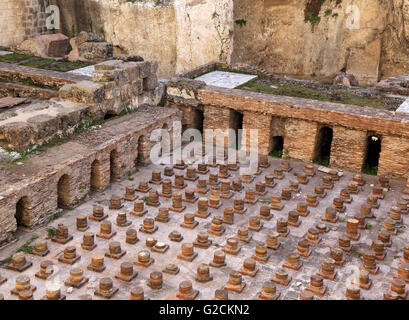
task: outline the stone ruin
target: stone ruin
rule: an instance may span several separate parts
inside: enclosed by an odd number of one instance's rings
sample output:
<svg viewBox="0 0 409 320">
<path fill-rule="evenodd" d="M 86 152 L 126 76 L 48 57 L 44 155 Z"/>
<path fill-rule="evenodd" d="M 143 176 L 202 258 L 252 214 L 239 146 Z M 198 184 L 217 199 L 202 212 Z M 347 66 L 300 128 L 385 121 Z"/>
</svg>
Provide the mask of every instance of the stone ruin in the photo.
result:
<svg viewBox="0 0 409 320">
<path fill-rule="evenodd" d="M 409 206 L 407 103 L 407 77 L 402 75 L 384 79 L 371 89 L 357 88 L 360 83 L 378 81 L 380 58 L 368 53 L 381 51 L 377 40 L 352 53 L 346 69 L 334 79 L 334 86 L 351 87 L 360 94 L 372 93 L 375 98 L 396 100 L 403 104 L 393 110 L 274 94 L 247 89 L 248 81 L 258 81 L 272 89 L 288 81 L 262 68 L 244 63 L 210 62 L 186 66 L 178 60 L 166 85 L 157 76 L 169 67 L 149 58 L 118 52 L 117 44 L 100 39 L 95 33 L 83 31 L 71 38 L 60 33 L 50 34 L 44 28 L 45 21 L 40 2 L 30 1 L 32 16 L 20 16 L 25 22 L 36 20 L 37 27 L 6 34 L 10 45 L 30 57 L 15 63 L 0 63 L 0 299 L 38 300 L 143 299 L 237 299 L 406 300 L 409 277 L 409 248 L 406 222 Z M 226 147 L 221 154 L 193 158 L 173 164 L 151 162 L 151 132 L 162 129 L 172 135 L 175 121 L 182 121 L 183 128 L 194 128 L 205 134 L 207 130 L 220 129 L 220 136 L 227 139 L 227 130 L 258 129 L 258 169 L 252 174 L 242 174 L 239 169 L 248 166 L 249 159 L 238 150 Z M 69 61 L 90 63 L 85 69 L 64 72 L 25 66 L 25 62 L 37 62 L 40 57 L 62 63 Z M 225 156 L 229 152 L 237 152 L 237 161 L 229 164 Z M 174 7 L 170 0 L 157 8 L 158 12 Z M 376 176 L 366 174 L 367 167 L 376 168 Z M 241 1 L 233 11 L 245 12 Z M 50 286 L 46 280 L 57 278 L 61 278 Z M 153 10 L 140 3 L 138 10 Z M 305 87 L 312 83 L 291 81 Z M 12 8 L 11 13 L 16 16 L 20 7 Z M 213 146 L 213 141 L 204 141 L 204 146 Z M 355 78 L 351 70 L 362 70 Z M 254 142 L 248 137 L 243 137 L 248 145 Z M 172 139 L 161 144 L 175 145 Z M 174 75 L 176 69 L 187 71 Z"/>
</svg>

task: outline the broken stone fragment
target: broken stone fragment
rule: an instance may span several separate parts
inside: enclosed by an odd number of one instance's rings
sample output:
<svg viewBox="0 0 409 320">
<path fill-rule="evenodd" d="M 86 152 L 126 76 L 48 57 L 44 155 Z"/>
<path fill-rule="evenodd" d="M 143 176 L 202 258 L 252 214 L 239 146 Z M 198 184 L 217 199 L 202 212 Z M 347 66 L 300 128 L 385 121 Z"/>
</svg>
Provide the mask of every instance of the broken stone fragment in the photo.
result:
<svg viewBox="0 0 409 320">
<path fill-rule="evenodd" d="M 153 74 L 144 79 L 143 85 L 143 89 L 147 91 L 149 91 L 153 90 L 157 87 L 158 83 L 158 79 L 156 75 L 157 74 Z"/>
<path fill-rule="evenodd" d="M 115 56 L 114 59 L 121 60 L 127 62 L 137 62 L 144 61 L 143 57 L 136 55 L 129 55 L 122 54 Z"/>
<path fill-rule="evenodd" d="M 345 73 L 346 72 L 341 72 L 337 74 L 333 81 L 333 85 L 343 85 L 348 87 L 355 86 L 359 86 L 359 84 L 354 75 Z"/>
<path fill-rule="evenodd" d="M 91 32 L 81 31 L 79 34 L 76 38 L 76 43 L 78 46 L 86 42 L 95 42 L 99 41 L 99 40 L 96 34 Z"/>
</svg>

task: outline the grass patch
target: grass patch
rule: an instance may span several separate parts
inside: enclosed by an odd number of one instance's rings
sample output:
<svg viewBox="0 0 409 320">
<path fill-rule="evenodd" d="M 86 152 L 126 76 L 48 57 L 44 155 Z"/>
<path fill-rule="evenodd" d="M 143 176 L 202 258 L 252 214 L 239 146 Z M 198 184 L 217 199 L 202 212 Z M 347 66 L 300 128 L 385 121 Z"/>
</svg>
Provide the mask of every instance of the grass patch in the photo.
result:
<svg viewBox="0 0 409 320">
<path fill-rule="evenodd" d="M 376 97 L 372 98 L 367 98 L 358 96 L 350 92 L 336 91 L 332 94 L 329 94 L 315 89 L 289 84 L 280 84 L 278 88 L 271 87 L 270 85 L 259 82 L 259 79 L 254 79 L 236 88 L 256 92 L 270 94 L 281 96 L 288 96 L 307 99 L 332 102 L 334 103 L 347 104 L 362 106 L 385 109 L 386 107 L 382 102 L 381 98 Z"/>
<path fill-rule="evenodd" d="M 17 53 L 13 53 L 5 56 L 0 56 L 0 62 L 15 64 L 19 64 L 23 66 L 31 67 L 35 68 L 65 72 L 85 67 L 91 65 L 90 63 L 78 61 L 70 61 L 66 59 L 56 61 L 52 59 L 46 59 L 29 55 Z M 25 62 L 25 60 L 29 60 Z"/>
<path fill-rule="evenodd" d="M 364 170 L 362 170 L 364 174 L 373 175 L 373 176 L 377 176 L 378 171 L 378 167 L 372 167 L 367 164 L 366 164 L 363 169 Z"/>
<path fill-rule="evenodd" d="M 314 160 L 313 159 L 313 163 L 321 165 L 327 167 L 329 167 L 330 160 L 327 156 L 326 158 L 319 157 Z"/>
<path fill-rule="evenodd" d="M 276 158 L 282 158 L 283 152 L 282 150 L 274 150 L 270 152 L 269 155 L 270 156 Z"/>
<path fill-rule="evenodd" d="M 3 56 L 0 56 L 0 62 L 9 63 L 17 63 L 25 60 L 31 58 L 31 56 L 23 54 L 17 53 L 14 53 Z"/>
<path fill-rule="evenodd" d="M 34 248 L 31 244 L 33 244 L 31 243 L 39 237 L 35 236 L 29 240 L 22 246 L 16 251 L 18 252 L 22 252 L 26 253 L 31 254 Z"/>
<path fill-rule="evenodd" d="M 55 213 L 51 218 L 51 221 L 53 221 L 61 217 L 63 215 L 59 212 Z"/>
<path fill-rule="evenodd" d="M 67 60 L 63 60 L 57 61 L 50 59 L 45 59 L 39 58 L 34 60 L 23 63 L 21 65 L 37 68 L 62 72 L 72 71 L 73 70 L 89 66 L 91 64 L 86 62 L 76 61 L 72 62 Z"/>
<path fill-rule="evenodd" d="M 54 228 L 51 228 L 47 229 L 48 238 L 52 238 L 52 237 L 56 236 L 56 230 Z"/>
</svg>

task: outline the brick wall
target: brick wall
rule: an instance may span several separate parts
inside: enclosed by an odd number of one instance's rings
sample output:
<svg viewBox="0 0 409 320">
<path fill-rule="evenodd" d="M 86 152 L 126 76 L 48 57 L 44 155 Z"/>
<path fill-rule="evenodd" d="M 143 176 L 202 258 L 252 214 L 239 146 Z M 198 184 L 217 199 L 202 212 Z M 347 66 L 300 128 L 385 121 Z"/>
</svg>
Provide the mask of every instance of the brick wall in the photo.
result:
<svg viewBox="0 0 409 320">
<path fill-rule="evenodd" d="M 252 140 L 250 134 L 250 129 L 258 129 L 258 145 L 259 147 L 258 152 L 261 154 L 268 154 L 270 150 L 270 136 L 272 120 L 271 116 L 252 112 L 244 112 L 243 123 L 243 129 L 245 129 L 247 150 L 249 151 L 251 146 L 255 145 L 256 141 Z"/>
<path fill-rule="evenodd" d="M 285 125 L 284 146 L 284 150 L 288 150 L 291 158 L 297 159 L 309 162 L 313 160 L 313 157 L 315 146 L 316 137 L 318 128 L 318 124 L 314 122 L 304 121 L 305 120 L 292 119 L 288 118 Z"/>
<path fill-rule="evenodd" d="M 384 175 L 396 177 L 402 176 L 409 176 L 409 139 L 401 137 L 395 136 L 383 136 L 381 142 L 381 150 L 378 169 L 378 175 Z"/>
<path fill-rule="evenodd" d="M 220 108 L 209 106 L 205 106 L 204 111 L 204 132 L 203 134 L 206 144 L 211 144 L 211 141 L 208 141 L 206 135 L 206 129 L 219 129 L 222 131 L 213 139 L 213 143 L 217 143 L 216 142 L 217 137 L 224 136 L 225 138 L 225 146 L 228 142 L 228 129 L 230 128 L 231 110 L 226 108 Z"/>
<path fill-rule="evenodd" d="M 48 5 L 48 0 L 2 0 L 0 14 L 0 30 L 2 30 L 2 35 L 0 38 L 0 46 L 14 46 L 29 38 L 49 32 L 46 27 L 46 16 L 45 9 Z"/>
<path fill-rule="evenodd" d="M 409 162 L 407 155 L 409 144 L 409 117 L 403 114 L 379 109 L 282 96 L 278 96 L 235 89 L 228 89 L 204 85 L 196 81 L 177 77 L 168 83 L 168 105 L 178 107 L 182 105 L 184 109 L 201 107 L 205 107 L 204 122 L 204 127 L 216 129 L 235 128 L 231 118 L 238 113 L 243 114 L 243 128 L 259 128 L 259 152 L 268 153 L 271 149 L 273 136 L 280 136 L 284 137 L 284 150 L 288 150 L 291 158 L 311 162 L 317 154 L 319 143 L 318 129 L 325 126 L 333 129 L 333 137 L 331 147 L 330 163 L 331 167 L 361 172 L 367 154 L 367 136 L 373 133 L 382 137 L 381 152 L 379 162 L 378 175 L 384 175 L 396 177 L 409 177 Z"/>
<path fill-rule="evenodd" d="M 11 241 L 17 229 L 16 212 L 16 204 L 24 196 L 26 201 L 24 222 L 27 227 L 32 228 L 47 223 L 58 210 L 58 182 L 62 176 L 67 175 L 69 184 L 61 191 L 65 192 L 66 205 L 75 205 L 90 192 L 92 180 L 96 185 L 98 190 L 102 190 L 110 184 L 111 174 L 111 166 L 110 155 L 112 150 L 117 150 L 117 178 L 126 178 L 128 170 L 135 173 L 135 165 L 140 152 L 149 156 L 150 147 L 149 138 L 152 130 L 163 127 L 165 123 L 170 129 L 174 121 L 180 121 L 181 114 L 168 109 L 151 107 L 146 107 L 150 112 L 143 111 L 132 115 L 128 119 L 113 126 L 108 125 L 99 130 L 87 132 L 77 141 L 53 147 L 56 154 L 67 154 L 62 162 L 57 159 L 56 164 L 49 165 L 49 155 L 39 155 L 37 159 L 33 160 L 40 167 L 43 163 L 46 168 L 36 168 L 31 176 L 22 177 L 20 181 L 13 183 L 4 183 L 8 178 L 0 177 L 0 246 Z M 93 171 L 98 177 L 92 176 L 92 165 L 95 160 L 99 160 L 99 169 Z M 66 148 L 70 151 L 70 143 L 75 145 L 77 153 L 70 155 Z M 41 159 L 46 156 L 47 160 Z M 142 141 L 142 145 L 138 144 Z"/>
<path fill-rule="evenodd" d="M 333 167 L 346 169 L 357 172 L 361 172 L 366 153 L 367 132 L 354 130 L 339 126 L 333 126 L 333 137 L 331 150 L 330 165 Z"/>
</svg>

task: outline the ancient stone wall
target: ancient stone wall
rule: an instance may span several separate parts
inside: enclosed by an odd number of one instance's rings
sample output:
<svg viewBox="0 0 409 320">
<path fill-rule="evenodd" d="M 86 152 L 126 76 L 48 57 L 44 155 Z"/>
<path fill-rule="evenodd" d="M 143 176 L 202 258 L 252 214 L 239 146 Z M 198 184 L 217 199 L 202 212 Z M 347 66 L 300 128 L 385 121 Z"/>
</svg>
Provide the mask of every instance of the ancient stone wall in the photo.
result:
<svg viewBox="0 0 409 320">
<path fill-rule="evenodd" d="M 380 136 L 381 142 L 381 149 L 378 170 L 378 174 L 396 177 L 409 177 L 409 163 L 406 154 L 409 143 L 409 134 L 408 117 L 404 114 L 372 108 L 341 104 L 282 96 L 278 96 L 241 90 L 235 90 L 206 86 L 199 82 L 180 77 L 176 77 L 168 83 L 167 98 L 167 105 L 184 111 L 188 110 L 189 115 L 184 118 L 186 126 L 198 127 L 190 121 L 194 108 L 204 108 L 204 129 L 236 129 L 241 125 L 237 123 L 238 113 L 243 115 L 242 125 L 243 129 L 258 129 L 259 134 L 258 141 L 259 153 L 266 154 L 273 150 L 275 137 L 283 137 L 285 155 L 291 158 L 309 162 L 316 160 L 322 138 L 319 134 L 319 129 L 324 126 L 333 130 L 333 136 L 330 148 L 330 167 L 351 170 L 355 172 L 362 172 L 368 153 L 368 137 L 372 135 Z M 247 145 L 250 140 L 247 136 Z"/>
<path fill-rule="evenodd" d="M 118 51 L 133 54 L 138 54 L 161 62 L 159 69 L 159 76 L 168 76 L 191 69 L 213 60 L 228 62 L 244 62 L 262 66 L 270 72 L 307 77 L 315 75 L 324 79 L 331 78 L 343 68 L 355 74 L 362 85 L 373 84 L 380 77 L 409 73 L 408 56 L 409 26 L 409 0 L 369 0 L 361 1 L 347 0 L 335 1 L 325 0 L 318 13 L 319 22 L 306 20 L 305 11 L 308 0 L 265 0 L 261 1 L 243 0 L 207 0 L 203 1 L 189 0 L 170 0 L 157 4 L 152 0 L 131 2 L 118 0 L 50 0 L 61 7 L 64 34 L 70 35 L 91 29 L 116 46 Z"/>
<path fill-rule="evenodd" d="M 43 143 L 57 134 L 62 134 L 70 130 L 81 122 L 87 120 L 93 121 L 103 119 L 107 116 L 118 115 L 123 111 L 128 112 L 133 110 L 139 106 L 146 103 L 157 105 L 160 101 L 164 88 L 160 85 L 156 74 L 158 66 L 157 62 L 144 61 L 134 62 L 125 62 L 121 60 L 110 60 L 97 65 L 92 79 L 84 80 L 84 77 L 55 72 L 46 72 L 35 69 L 19 66 L 10 70 L 4 68 L 0 68 L 0 78 L 28 78 L 37 84 L 47 85 L 55 87 L 61 87 L 58 92 L 59 98 L 37 104 L 42 106 L 34 108 L 26 107 L 23 114 L 12 112 L 4 115 L 0 121 L 0 145 L 15 149 L 22 149 L 32 144 Z"/>
<path fill-rule="evenodd" d="M 91 190 L 103 190 L 113 181 L 126 177 L 128 171 L 134 172 L 142 152 L 149 162 L 150 142 L 150 132 L 165 125 L 171 129 L 173 121 L 180 120 L 181 114 L 172 109 L 167 109 L 155 107 L 142 107 L 141 110 L 129 116 L 127 120 L 116 119 L 99 130 L 87 132 L 79 136 L 72 141 L 50 149 L 47 153 L 36 156 L 25 165 L 29 168 L 35 168 L 31 173 L 24 176 L 13 177 L 10 171 L 6 177 L 6 171 L 1 173 L 0 188 L 0 246 L 12 240 L 13 234 L 17 229 L 17 225 L 28 228 L 32 228 L 47 223 L 57 211 L 59 206 L 59 194 L 64 193 L 64 206 L 71 206 L 80 202 Z M 23 219 L 16 220 L 16 205 L 21 198 L 25 198 Z M 68 183 L 62 191 L 58 189 L 60 178 L 66 176 Z M 114 169 L 111 155 L 114 149 L 117 155 Z M 98 163 L 97 168 L 95 164 L 96 159 Z M 112 175 L 113 168 L 116 173 Z"/>
<path fill-rule="evenodd" d="M 0 46 L 8 47 L 17 45 L 28 38 L 47 33 L 49 33 L 46 27 L 46 14 L 45 9 L 49 4 L 49 0 L 2 0 L 0 14 L 0 29 L 2 32 L 0 39 Z"/>
<path fill-rule="evenodd" d="M 317 20 L 306 20 L 305 10 L 308 0 L 266 0 L 262 1 L 234 0 L 234 46 L 232 62 L 245 62 L 261 66 L 274 73 L 309 77 L 313 74 L 323 78 L 331 78 L 343 68 L 354 74 L 363 85 L 375 83 L 378 77 L 386 77 L 409 72 L 408 58 L 409 54 L 408 44 L 409 38 L 409 0 L 393 0 L 389 1 L 375 0 L 354 1 L 350 0 L 333 1 L 325 0 L 318 14 Z"/>
<path fill-rule="evenodd" d="M 160 61 L 159 70 L 159 76 L 170 76 L 214 60 L 221 60 L 226 61 L 230 58 L 232 50 L 233 6 L 233 0 L 208 0 L 204 1 L 188 0 L 161 1 L 159 5 L 152 0 L 129 2 L 131 1 L 109 0 L 98 1 L 94 0 L 50 0 L 61 8 L 62 18 L 62 29 L 65 34 L 71 36 L 80 32 L 92 30 L 98 33 L 100 37 L 113 44 L 118 52 L 140 55 L 150 60 Z"/>
</svg>

